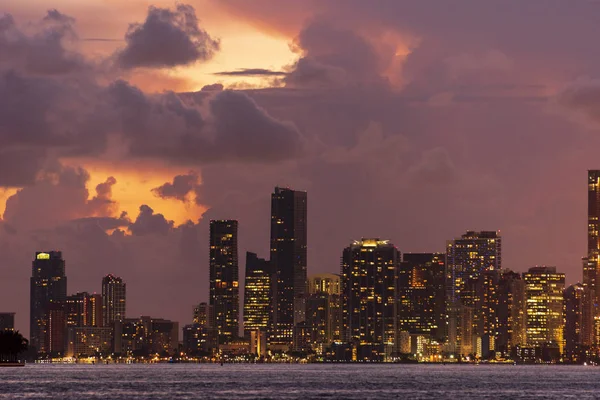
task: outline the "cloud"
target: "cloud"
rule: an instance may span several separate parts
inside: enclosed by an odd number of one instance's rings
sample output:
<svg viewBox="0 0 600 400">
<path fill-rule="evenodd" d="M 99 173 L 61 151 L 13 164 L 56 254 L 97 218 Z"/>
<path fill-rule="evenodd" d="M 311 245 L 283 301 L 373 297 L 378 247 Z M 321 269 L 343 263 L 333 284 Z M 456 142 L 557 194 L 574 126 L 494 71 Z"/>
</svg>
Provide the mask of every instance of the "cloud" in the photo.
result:
<svg viewBox="0 0 600 400">
<path fill-rule="evenodd" d="M 153 189 L 152 190 L 155 196 L 162 198 L 169 199 L 169 198 L 176 199 L 186 203 L 188 194 L 192 192 L 199 184 L 199 178 L 198 174 L 194 172 L 191 172 L 185 175 L 178 175 L 173 178 L 173 182 L 167 182 L 161 186 Z"/>
<path fill-rule="evenodd" d="M 174 228 L 174 222 L 166 219 L 162 213 L 155 214 L 153 209 L 146 205 L 142 205 L 139 210 L 139 214 L 135 221 L 129 226 L 129 229 L 133 235 L 139 236 L 156 234 L 159 235 L 166 235 Z"/>
<path fill-rule="evenodd" d="M 19 28 L 10 14 L 0 14 L 0 67 L 14 68 L 24 72 L 43 75 L 62 75 L 80 71 L 88 67 L 84 57 L 75 51 L 69 49 L 68 46 L 77 40 L 77 35 L 74 28 L 75 20 L 55 10 L 50 10 L 43 19 L 39 22 L 33 34 L 28 34 Z"/>
<path fill-rule="evenodd" d="M 561 90 L 555 97 L 557 104 L 572 112 L 584 117 L 589 122 L 596 124 L 600 123 L 600 79 L 580 79 L 571 83 Z"/>
<path fill-rule="evenodd" d="M 174 10 L 152 6 L 148 9 L 148 13 L 144 23 L 131 24 L 125 36 L 126 47 L 116 53 L 116 58 L 120 66 L 127 69 L 141 67 L 158 68 L 188 65 L 200 61 L 208 61 L 220 48 L 219 40 L 214 39 L 204 30 L 200 26 L 194 8 L 190 5 L 178 4 Z"/>
<path fill-rule="evenodd" d="M 115 214 L 118 210 L 118 203 L 112 199 L 112 188 L 118 181 L 113 177 L 108 177 L 106 181 L 97 185 L 96 188 L 96 195 L 90 200 L 87 203 L 90 208 L 88 215 L 110 216 Z"/>
<path fill-rule="evenodd" d="M 242 68 L 232 71 L 223 71 L 214 73 L 213 75 L 222 76 L 280 76 L 284 76 L 288 74 L 284 71 L 276 71 L 267 69 L 255 68 Z"/>
</svg>

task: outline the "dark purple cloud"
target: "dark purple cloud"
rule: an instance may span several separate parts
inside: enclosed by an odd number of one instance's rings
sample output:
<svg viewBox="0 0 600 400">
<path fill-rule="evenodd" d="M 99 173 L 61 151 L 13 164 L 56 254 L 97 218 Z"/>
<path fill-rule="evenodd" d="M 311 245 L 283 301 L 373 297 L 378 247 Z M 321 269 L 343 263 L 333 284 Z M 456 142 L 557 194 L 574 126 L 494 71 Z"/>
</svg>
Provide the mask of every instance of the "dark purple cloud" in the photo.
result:
<svg viewBox="0 0 600 400">
<path fill-rule="evenodd" d="M 185 202 L 187 201 L 187 195 L 193 191 L 199 184 L 199 178 L 198 174 L 194 172 L 183 175 L 178 175 L 173 178 L 173 182 L 167 182 L 161 186 L 153 189 L 152 191 L 156 196 L 167 199 L 170 198 Z"/>
<path fill-rule="evenodd" d="M 284 76 L 288 74 L 284 71 L 277 71 L 268 69 L 254 68 L 241 68 L 236 70 L 230 71 L 223 71 L 215 73 L 212 75 L 223 76 L 234 76 L 269 77 L 273 77 Z"/>
<path fill-rule="evenodd" d="M 153 209 L 146 205 L 142 205 L 139 210 L 139 214 L 135 221 L 129 226 L 129 229 L 133 235 L 142 236 L 151 234 L 166 235 L 174 228 L 174 222 L 166 219 L 163 214 L 159 213 L 155 214 Z"/>
<path fill-rule="evenodd" d="M 143 24 L 131 24 L 125 36 L 126 47 L 118 52 L 116 56 L 119 65 L 125 69 L 140 67 L 160 68 L 187 65 L 199 61 L 210 60 L 220 47 L 219 40 L 214 39 L 204 30 L 199 26 L 199 22 L 194 9 L 191 5 L 178 4 L 174 10 L 160 8 L 152 6 L 148 9 L 148 14 Z"/>
</svg>

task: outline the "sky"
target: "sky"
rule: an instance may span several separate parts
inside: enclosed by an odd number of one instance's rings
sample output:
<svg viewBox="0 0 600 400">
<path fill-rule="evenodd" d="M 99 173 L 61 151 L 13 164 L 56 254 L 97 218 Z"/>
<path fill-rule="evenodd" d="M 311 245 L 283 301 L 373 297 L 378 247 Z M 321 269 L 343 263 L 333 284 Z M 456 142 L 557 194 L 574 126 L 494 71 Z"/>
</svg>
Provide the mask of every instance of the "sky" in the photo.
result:
<svg viewBox="0 0 600 400">
<path fill-rule="evenodd" d="M 190 324 L 193 305 L 208 300 L 208 220 L 238 219 L 241 283 L 246 250 L 269 257 L 270 195 L 276 185 L 308 191 L 308 274 L 339 271 L 340 252 L 353 240 L 370 236 L 390 240 L 403 252 L 444 252 L 446 241 L 470 230 L 500 230 L 503 238 L 503 267 L 521 272 L 535 265 L 556 265 L 571 284 L 581 280 L 581 258 L 586 252 L 586 170 L 600 168 L 600 54 L 598 48 L 600 1 L 459 0 L 452 2 L 381 0 L 374 2 L 343 0 L 284 2 L 272 0 L 119 1 L 115 0 L 4 0 L 0 19 L 0 311 L 15 311 L 17 328 L 28 335 L 30 266 L 36 251 L 63 250 L 70 292 L 100 292 L 101 277 L 111 272 L 127 282 L 127 316 L 151 315 Z"/>
</svg>

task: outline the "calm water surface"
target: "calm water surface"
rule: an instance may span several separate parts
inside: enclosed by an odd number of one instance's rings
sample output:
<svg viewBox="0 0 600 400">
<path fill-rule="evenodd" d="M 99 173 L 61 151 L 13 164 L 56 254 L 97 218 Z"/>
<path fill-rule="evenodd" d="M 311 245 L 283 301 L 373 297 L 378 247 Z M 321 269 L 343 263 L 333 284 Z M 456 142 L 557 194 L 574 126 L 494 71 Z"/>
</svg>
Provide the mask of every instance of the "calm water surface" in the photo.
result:
<svg viewBox="0 0 600 400">
<path fill-rule="evenodd" d="M 251 365 L 235 364 L 223 365 L 162 364 L 157 365 L 30 365 L 23 368 L 0 368 L 0 399 L 235 399 L 332 399 L 336 398 L 351 399 L 469 399 L 492 398 L 519 399 L 600 398 L 600 367 L 561 366 L 381 365 L 287 365 L 267 364 Z"/>
</svg>

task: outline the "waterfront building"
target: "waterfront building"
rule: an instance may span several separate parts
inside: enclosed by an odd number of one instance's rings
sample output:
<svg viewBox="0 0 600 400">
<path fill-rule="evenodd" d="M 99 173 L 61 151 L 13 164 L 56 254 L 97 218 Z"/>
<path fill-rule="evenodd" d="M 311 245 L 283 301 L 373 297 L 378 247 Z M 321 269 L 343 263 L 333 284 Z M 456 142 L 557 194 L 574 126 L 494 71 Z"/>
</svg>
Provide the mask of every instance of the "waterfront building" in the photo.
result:
<svg viewBox="0 0 600 400">
<path fill-rule="evenodd" d="M 37 252 L 32 263 L 32 275 L 30 281 L 30 345 L 41 353 L 48 353 L 52 350 L 62 350 L 50 336 L 50 311 L 51 305 L 54 313 L 53 323 L 55 337 L 61 333 L 57 330 L 61 325 L 56 323 L 60 316 L 58 310 L 63 307 L 67 294 L 67 278 L 65 274 L 65 262 L 60 251 L 52 251 L 48 252 Z M 53 344 L 52 349 L 48 347 L 49 343 Z"/>
<path fill-rule="evenodd" d="M 239 296 L 238 247 L 238 222 L 234 220 L 210 220 L 210 296 L 209 303 L 212 308 L 214 321 L 211 325 L 215 327 L 218 333 L 220 343 L 225 343 L 239 336 Z"/>
<path fill-rule="evenodd" d="M 102 308 L 103 326 L 110 327 L 116 322 L 126 318 L 126 285 L 122 278 L 109 274 L 102 279 Z"/>
<path fill-rule="evenodd" d="M 275 277 L 272 281 L 273 306 L 272 321 L 273 328 L 270 332 L 270 341 L 271 345 L 291 346 L 293 342 L 294 325 L 305 322 L 307 286 L 307 193 L 286 188 L 276 187 L 271 198 L 271 222 L 270 261 Z"/>
<path fill-rule="evenodd" d="M 258 257 L 255 253 L 247 252 L 246 257 L 244 296 L 244 311 L 243 315 L 244 325 L 244 336 L 249 339 L 251 332 L 258 330 L 266 333 L 270 325 L 271 314 L 272 310 L 271 283 L 272 273 L 269 261 Z"/>
<path fill-rule="evenodd" d="M 401 258 L 400 251 L 387 240 L 364 239 L 355 241 L 343 251 L 341 267 L 342 309 L 343 316 L 342 335 L 344 341 L 352 343 L 359 347 L 354 355 L 359 359 L 379 360 L 388 359 L 394 351 L 397 343 L 397 283 Z"/>
</svg>

